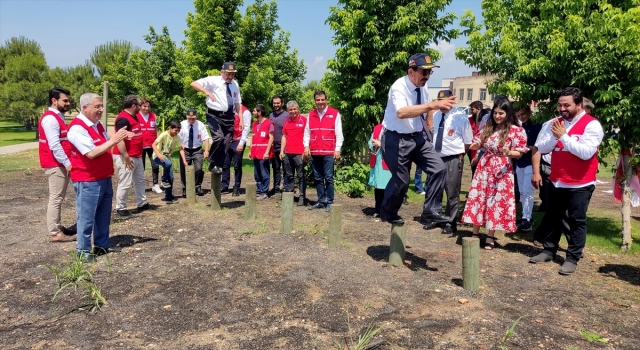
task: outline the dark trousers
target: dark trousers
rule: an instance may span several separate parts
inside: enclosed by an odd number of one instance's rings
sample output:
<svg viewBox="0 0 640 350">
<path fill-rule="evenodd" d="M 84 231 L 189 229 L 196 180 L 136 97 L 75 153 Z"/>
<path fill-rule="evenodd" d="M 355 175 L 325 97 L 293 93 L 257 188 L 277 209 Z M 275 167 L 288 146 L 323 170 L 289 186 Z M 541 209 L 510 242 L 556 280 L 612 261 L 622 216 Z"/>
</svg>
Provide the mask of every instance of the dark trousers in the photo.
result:
<svg viewBox="0 0 640 350">
<path fill-rule="evenodd" d="M 144 148 L 143 151 L 142 157 L 143 169 L 147 170 L 146 169 L 146 157 L 148 156 L 150 163 L 152 167 L 152 175 L 153 183 L 154 185 L 158 184 L 159 168 L 159 167 L 153 160 L 153 156 L 154 152 L 152 148 Z"/>
<path fill-rule="evenodd" d="M 240 141 L 235 141 L 230 144 L 229 150 L 226 152 L 225 159 L 222 169 L 221 186 L 222 189 L 228 189 L 230 185 L 230 168 L 233 164 L 234 172 L 234 182 L 233 189 L 239 189 L 241 185 L 242 173 L 242 160 L 244 148 L 243 146 L 242 152 L 237 152 L 236 149 Z"/>
<path fill-rule="evenodd" d="M 194 165 L 195 175 L 195 189 L 201 187 L 203 180 L 204 175 L 203 166 L 203 148 L 197 148 L 191 149 L 185 148 L 185 158 L 189 166 L 190 165 Z M 180 160 L 180 175 L 182 184 L 184 189 L 186 189 L 186 169 L 184 163 Z"/>
<path fill-rule="evenodd" d="M 585 245 L 587 230 L 587 210 L 595 185 L 592 185 L 580 188 L 558 188 L 552 185 L 546 190 L 550 192 L 548 206 L 549 224 L 552 229 L 548 233 L 543 239 L 542 243 L 545 251 L 551 255 L 555 255 L 558 249 L 558 245 L 562 234 L 561 226 L 562 228 L 565 211 L 568 215 L 567 220 L 569 231 L 567 236 L 568 244 L 566 259 L 568 261 L 578 262 L 582 255 L 582 251 Z"/>
<path fill-rule="evenodd" d="M 299 185 L 300 194 L 302 197 L 306 197 L 306 183 L 304 173 L 304 163 L 302 159 L 302 155 L 289 154 L 285 154 L 282 161 L 284 165 L 285 179 L 283 184 L 285 192 L 293 192 L 294 190 L 295 181 L 294 178 L 297 177 Z"/>
<path fill-rule="evenodd" d="M 317 192 L 318 202 L 325 204 L 333 204 L 334 198 L 334 156 L 312 155 L 312 166 L 314 174 L 314 181 Z"/>
<path fill-rule="evenodd" d="M 456 227 L 456 218 L 458 213 L 460 201 L 459 199 L 461 186 L 461 182 L 463 170 L 463 159 L 461 159 L 459 155 L 454 155 L 452 156 L 442 157 L 442 160 L 445 165 L 446 171 L 444 186 L 438 190 L 437 190 L 434 204 L 435 206 L 431 208 L 426 207 L 426 202 L 423 211 L 427 213 L 429 211 L 437 213 L 440 212 L 442 205 L 442 197 L 444 191 L 447 196 L 447 202 L 445 211 L 445 215 L 450 217 L 452 227 Z"/>
<path fill-rule="evenodd" d="M 281 177 L 283 182 L 283 187 L 284 189 L 287 185 L 288 180 L 286 176 L 282 176 L 283 172 L 282 171 L 284 166 L 283 164 L 283 160 L 280 160 L 279 155 L 281 151 L 281 142 L 274 142 L 273 144 L 275 156 L 271 160 L 271 164 L 273 171 L 273 182 L 274 180 L 273 189 L 280 189 Z"/>
<path fill-rule="evenodd" d="M 427 142 L 424 133 L 402 134 L 386 130 L 381 139 L 383 157 L 392 175 L 385 190 L 385 194 L 381 209 L 380 216 L 384 219 L 394 218 L 398 213 L 408 189 L 410 178 L 409 171 L 412 162 L 416 163 L 417 167 L 421 169 L 428 174 L 424 208 L 434 208 L 438 189 L 443 187 L 446 173 L 444 164 L 433 147 L 431 143 Z"/>
<path fill-rule="evenodd" d="M 385 190 L 383 189 L 374 188 L 375 205 L 375 209 L 374 212 L 378 214 L 380 214 L 383 198 L 384 200 L 384 196 Z"/>
<path fill-rule="evenodd" d="M 270 160 L 258 159 L 254 159 L 254 176 L 256 183 L 256 194 L 267 194 L 269 188 L 270 178 Z"/>
<path fill-rule="evenodd" d="M 229 148 L 232 139 L 234 118 L 233 111 L 227 112 L 221 112 L 208 109 L 207 112 L 207 122 L 211 135 L 212 141 L 209 153 L 209 170 L 213 170 L 214 165 L 221 169 L 224 165 L 225 155 Z"/>
<path fill-rule="evenodd" d="M 551 187 L 547 185 L 551 184 L 551 182 L 549 179 L 550 171 L 550 164 L 546 163 L 542 158 L 540 161 L 540 172 L 542 179 L 542 185 L 539 190 L 539 197 L 541 201 L 540 207 L 546 208 L 547 203 L 547 188 Z"/>
<path fill-rule="evenodd" d="M 467 156 L 469 160 L 470 165 L 473 160 L 472 155 L 472 151 L 467 151 Z M 473 166 L 469 166 L 471 167 L 472 174 L 472 178 L 471 176 L 472 180 L 475 174 L 476 168 L 477 170 L 477 165 Z"/>
</svg>

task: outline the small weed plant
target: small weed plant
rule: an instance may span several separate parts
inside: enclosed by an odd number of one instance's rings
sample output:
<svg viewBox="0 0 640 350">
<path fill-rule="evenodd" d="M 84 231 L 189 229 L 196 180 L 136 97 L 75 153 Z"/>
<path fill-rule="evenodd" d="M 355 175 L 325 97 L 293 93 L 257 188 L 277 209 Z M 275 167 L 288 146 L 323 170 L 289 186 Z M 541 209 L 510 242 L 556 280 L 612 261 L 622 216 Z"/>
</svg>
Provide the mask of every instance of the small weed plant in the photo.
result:
<svg viewBox="0 0 640 350">
<path fill-rule="evenodd" d="M 52 265 L 45 266 L 54 274 L 58 288 L 53 297 L 52 301 L 64 290 L 68 288 L 73 288 L 73 291 L 77 291 L 80 286 L 84 295 L 82 298 L 89 301 L 87 305 L 80 307 L 80 310 L 88 310 L 92 312 L 97 311 L 107 302 L 99 287 L 94 283 L 92 273 L 93 267 L 85 261 L 84 257 L 79 255 L 74 252 L 70 252 L 71 259 L 60 268 Z"/>
<path fill-rule="evenodd" d="M 342 350 L 348 349 L 349 350 L 372 350 L 383 344 L 385 341 L 380 339 L 376 340 L 372 339 L 384 328 L 382 327 L 374 328 L 373 324 L 369 324 L 368 326 L 362 334 L 358 335 L 358 339 L 355 344 L 348 336 L 346 337 L 347 343 L 343 344 L 337 343 L 336 345 L 337 349 Z M 347 309 L 347 317 L 348 333 L 351 334 L 351 328 L 350 321 L 351 315 Z"/>
<path fill-rule="evenodd" d="M 506 332 L 501 342 L 501 344 L 499 348 L 501 350 L 506 350 L 506 343 L 511 336 L 518 336 L 515 332 L 515 328 L 516 328 L 519 322 L 524 316 L 520 316 L 515 322 L 514 321 L 508 330 Z"/>
</svg>

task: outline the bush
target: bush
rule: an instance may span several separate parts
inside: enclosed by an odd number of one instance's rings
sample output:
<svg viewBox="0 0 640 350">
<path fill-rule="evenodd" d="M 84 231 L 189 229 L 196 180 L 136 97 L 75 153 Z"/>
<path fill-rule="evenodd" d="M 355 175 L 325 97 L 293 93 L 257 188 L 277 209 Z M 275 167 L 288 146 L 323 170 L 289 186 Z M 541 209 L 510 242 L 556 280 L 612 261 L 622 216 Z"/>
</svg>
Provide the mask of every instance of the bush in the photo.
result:
<svg viewBox="0 0 640 350">
<path fill-rule="evenodd" d="M 345 194 L 353 198 L 362 197 L 367 190 L 370 168 L 369 166 L 359 162 L 354 162 L 353 164 L 340 166 L 335 173 L 335 189 L 340 192 Z"/>
</svg>

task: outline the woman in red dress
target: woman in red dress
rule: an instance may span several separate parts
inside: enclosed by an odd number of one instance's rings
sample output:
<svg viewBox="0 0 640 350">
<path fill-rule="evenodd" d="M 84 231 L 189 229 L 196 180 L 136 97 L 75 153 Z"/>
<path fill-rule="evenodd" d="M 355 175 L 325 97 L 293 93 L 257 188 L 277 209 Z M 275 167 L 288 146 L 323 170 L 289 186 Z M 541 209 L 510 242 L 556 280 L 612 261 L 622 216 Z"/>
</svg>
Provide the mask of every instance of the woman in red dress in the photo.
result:
<svg viewBox="0 0 640 350">
<path fill-rule="evenodd" d="M 488 231 L 484 249 L 493 249 L 495 242 L 495 230 L 510 232 L 516 232 L 516 206 L 514 192 L 514 178 L 511 158 L 518 158 L 528 151 L 526 134 L 523 128 L 518 125 L 513 106 L 507 98 L 497 98 L 495 102 L 488 121 L 482 130 L 475 136 L 469 149 L 476 150 L 482 147 L 486 150 L 485 154 L 481 157 L 474 175 L 462 218 L 462 222 L 473 224 L 473 237 L 479 237 L 480 226 L 485 226 Z"/>
</svg>

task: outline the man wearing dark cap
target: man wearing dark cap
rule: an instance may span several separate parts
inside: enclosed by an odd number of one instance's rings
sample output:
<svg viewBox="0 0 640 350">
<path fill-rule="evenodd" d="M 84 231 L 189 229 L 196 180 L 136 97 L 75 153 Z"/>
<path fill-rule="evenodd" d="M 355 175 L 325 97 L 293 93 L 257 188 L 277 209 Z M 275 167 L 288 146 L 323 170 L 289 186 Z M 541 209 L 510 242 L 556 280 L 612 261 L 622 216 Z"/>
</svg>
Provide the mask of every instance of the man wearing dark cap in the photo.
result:
<svg viewBox="0 0 640 350">
<path fill-rule="evenodd" d="M 423 130 L 427 113 L 434 110 L 451 109 L 456 102 L 453 96 L 430 103 L 426 82 L 429 78 L 435 65 L 429 56 L 423 53 L 419 53 L 410 57 L 407 64 L 407 75 L 398 79 L 391 87 L 389 93 L 383 121 L 384 133 L 381 140 L 383 156 L 391 172 L 392 176 L 385 190 L 380 216 L 382 220 L 395 224 L 403 224 L 404 220 L 397 214 L 408 188 L 410 179 L 409 172 L 412 161 L 430 176 L 425 199 L 425 208 L 434 208 L 436 199 L 437 190 L 442 187 L 445 180 L 446 170 L 444 164 L 431 143 L 426 140 L 426 135 Z M 445 223 L 451 219 L 436 212 L 424 211 L 421 218 L 425 221 Z"/>
<path fill-rule="evenodd" d="M 234 109 L 241 112 L 241 98 L 238 85 L 234 78 L 236 72 L 237 72 L 235 63 L 231 62 L 225 62 L 220 72 L 220 76 L 210 76 L 194 81 L 190 85 L 194 90 L 204 93 L 207 97 L 206 101 L 207 111 L 206 115 L 208 126 L 211 132 L 212 143 L 209 152 L 209 170 L 216 174 L 221 174 L 226 152 L 227 152 L 232 139 L 234 122 Z"/>
<path fill-rule="evenodd" d="M 463 111 L 453 111 L 449 108 L 442 108 L 433 114 L 433 123 L 434 127 L 433 138 L 434 149 L 445 165 L 445 180 L 443 186 L 436 189 L 435 200 L 431 203 L 425 202 L 423 213 L 425 224 L 424 229 L 428 230 L 435 227 L 437 223 L 428 219 L 430 213 L 439 213 L 442 206 L 442 194 L 446 191 L 447 199 L 445 214 L 451 220 L 442 227 L 442 233 L 452 233 L 457 231 L 456 217 L 458 213 L 464 155 L 472 142 L 473 132 L 467 116 Z M 454 95 L 448 90 L 441 90 L 438 94 L 438 101 L 444 100 Z"/>
<path fill-rule="evenodd" d="M 205 124 L 198 120 L 195 109 L 189 109 L 186 114 L 187 119 L 182 121 L 179 136 L 182 141 L 186 160 L 189 165 L 193 164 L 195 172 L 195 191 L 198 196 L 203 196 L 204 192 L 201 187 L 203 181 L 204 173 L 202 169 L 203 159 L 209 156 L 209 141 L 211 138 L 208 133 Z M 183 187 L 182 193 L 184 198 L 186 195 L 186 173 L 184 164 L 180 161 L 180 174 Z"/>
</svg>

